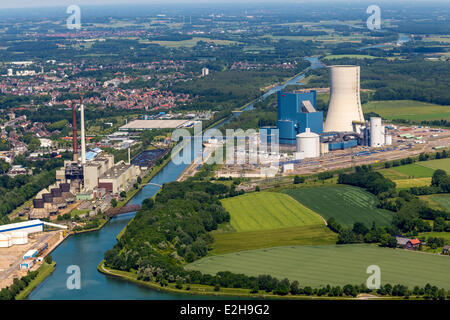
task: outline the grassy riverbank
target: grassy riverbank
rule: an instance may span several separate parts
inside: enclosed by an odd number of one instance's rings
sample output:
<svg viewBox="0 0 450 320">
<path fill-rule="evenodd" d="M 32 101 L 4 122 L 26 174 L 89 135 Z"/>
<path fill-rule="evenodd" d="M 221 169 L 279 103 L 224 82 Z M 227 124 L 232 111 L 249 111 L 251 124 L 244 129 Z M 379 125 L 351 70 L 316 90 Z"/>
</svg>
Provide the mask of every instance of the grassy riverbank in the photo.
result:
<svg viewBox="0 0 450 320">
<path fill-rule="evenodd" d="M 195 284 L 183 284 L 181 289 L 176 288 L 176 283 L 169 283 L 167 286 L 163 287 L 158 283 L 146 281 L 138 280 L 136 273 L 129 272 L 112 269 L 105 267 L 103 259 L 98 266 L 98 271 L 103 274 L 116 277 L 128 281 L 153 289 L 164 292 L 192 295 L 210 296 L 211 298 L 219 296 L 249 299 L 282 299 L 305 300 L 348 300 L 371 299 L 397 299 L 399 300 L 404 298 L 400 297 L 385 297 L 368 294 L 361 295 L 355 298 L 349 297 L 310 296 L 300 295 L 292 295 L 288 294 L 283 296 L 277 295 L 260 290 L 252 294 L 250 289 L 234 288 L 220 288 L 220 291 L 216 291 L 214 286 Z M 415 299 L 412 296 L 411 299 Z"/>
<path fill-rule="evenodd" d="M 49 276 L 52 274 L 55 269 L 56 264 L 57 263 L 53 262 L 50 264 L 43 262 L 41 266 L 39 267 L 38 272 L 39 272 L 37 276 L 28 284 L 28 286 L 23 289 L 15 298 L 15 300 L 22 300 L 26 299 L 31 292 L 43 281 Z"/>
</svg>

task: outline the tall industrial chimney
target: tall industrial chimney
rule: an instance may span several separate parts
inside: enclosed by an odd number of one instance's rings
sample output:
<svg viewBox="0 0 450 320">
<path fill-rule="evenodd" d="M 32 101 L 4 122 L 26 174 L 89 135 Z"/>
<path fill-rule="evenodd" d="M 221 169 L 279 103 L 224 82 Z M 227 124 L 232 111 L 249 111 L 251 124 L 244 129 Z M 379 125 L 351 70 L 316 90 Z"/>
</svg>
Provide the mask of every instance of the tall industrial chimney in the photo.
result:
<svg viewBox="0 0 450 320">
<path fill-rule="evenodd" d="M 360 97 L 360 66 L 340 65 L 330 66 L 330 80 L 331 84 L 330 91 L 330 101 L 326 121 L 324 127 L 324 132 L 330 132 L 334 131 L 343 132 L 349 132 L 353 131 L 353 122 L 364 122 L 364 118 L 361 106 Z M 357 131 L 359 131 L 359 126 L 357 126 Z"/>
<path fill-rule="evenodd" d="M 78 152 L 77 137 L 76 118 L 76 105 L 73 101 L 72 104 L 72 118 L 73 136 L 73 161 L 76 162 L 78 161 Z"/>
<path fill-rule="evenodd" d="M 130 147 L 129 149 L 128 147 L 128 165 L 132 164 L 131 163 L 131 162 Z"/>
<path fill-rule="evenodd" d="M 84 114 L 84 110 L 83 99 L 81 99 L 80 110 L 80 117 L 81 127 L 81 163 L 84 164 L 86 163 L 86 154 L 85 135 L 85 131 Z"/>
</svg>

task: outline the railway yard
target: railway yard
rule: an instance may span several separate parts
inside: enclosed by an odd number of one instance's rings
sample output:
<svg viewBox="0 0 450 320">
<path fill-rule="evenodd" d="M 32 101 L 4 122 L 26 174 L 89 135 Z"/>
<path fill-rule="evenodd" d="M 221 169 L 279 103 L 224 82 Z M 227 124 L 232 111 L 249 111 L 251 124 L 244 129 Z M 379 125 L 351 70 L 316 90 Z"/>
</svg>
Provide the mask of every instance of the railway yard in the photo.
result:
<svg viewBox="0 0 450 320">
<path fill-rule="evenodd" d="M 20 245 L 14 245 L 8 248 L 1 248 L 0 263 L 0 288 L 3 288 L 12 284 L 14 278 L 20 278 L 26 275 L 29 270 L 32 271 L 36 270 L 41 266 L 43 258 L 55 248 L 64 240 L 63 231 L 48 231 L 28 235 L 28 243 Z M 28 269 L 20 268 L 21 263 L 24 261 L 24 256 L 28 251 L 43 246 L 47 247 L 40 253 L 32 267 Z"/>
<path fill-rule="evenodd" d="M 402 126 L 395 129 L 390 130 L 390 134 L 394 137 L 392 145 L 386 145 L 382 147 L 372 148 L 365 146 L 359 146 L 349 149 L 332 151 L 322 155 L 317 158 L 311 158 L 300 160 L 295 160 L 291 154 L 281 152 L 279 160 L 280 169 L 280 175 L 286 176 L 294 174 L 303 175 L 312 174 L 324 171 L 339 169 L 366 164 L 371 164 L 379 162 L 389 161 L 416 156 L 422 153 L 432 152 L 441 147 L 448 147 L 450 144 L 450 131 L 447 129 L 441 129 L 422 127 L 406 127 Z M 240 177 L 257 178 L 260 173 L 261 166 L 249 164 L 240 165 L 234 164 L 225 164 L 217 173 L 217 177 Z M 293 164 L 293 171 L 283 172 L 282 167 L 287 164 Z"/>
</svg>

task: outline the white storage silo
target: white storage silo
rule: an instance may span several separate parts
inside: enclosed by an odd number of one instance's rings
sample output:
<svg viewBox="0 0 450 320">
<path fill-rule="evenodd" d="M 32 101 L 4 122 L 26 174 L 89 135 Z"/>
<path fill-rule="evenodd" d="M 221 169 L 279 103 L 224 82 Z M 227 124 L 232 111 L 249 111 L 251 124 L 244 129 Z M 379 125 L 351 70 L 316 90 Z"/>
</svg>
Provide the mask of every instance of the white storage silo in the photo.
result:
<svg viewBox="0 0 450 320">
<path fill-rule="evenodd" d="M 385 145 L 392 145 L 393 139 L 392 135 L 385 135 Z"/>
<path fill-rule="evenodd" d="M 325 154 L 329 153 L 329 144 L 327 143 L 320 143 L 320 153 L 321 155 L 325 155 Z"/>
<path fill-rule="evenodd" d="M 4 233 L 0 233 L 0 248 L 7 248 L 12 246 L 12 240 L 11 235 Z"/>
<path fill-rule="evenodd" d="M 12 243 L 14 245 L 18 245 L 27 244 L 28 242 L 28 235 L 26 232 L 20 231 L 16 231 L 11 233 Z"/>
<path fill-rule="evenodd" d="M 330 66 L 330 98 L 327 116 L 324 128 L 325 133 L 334 131 L 343 132 L 349 132 L 353 131 L 353 122 L 361 123 L 364 122 L 364 118 L 361 106 L 360 97 L 360 66 L 342 65 L 336 65 L 334 66 Z M 357 127 L 357 131 L 359 132 L 359 127 Z"/>
<path fill-rule="evenodd" d="M 320 155 L 320 142 L 319 135 L 310 131 L 310 128 L 306 128 L 305 132 L 301 133 L 296 136 L 297 144 L 297 152 L 303 152 L 305 158 L 312 158 L 319 157 Z"/>
<path fill-rule="evenodd" d="M 384 133 L 384 126 L 382 126 L 382 122 L 380 117 L 371 117 L 370 120 L 370 146 L 373 147 L 380 147 L 384 144 L 385 140 Z"/>
<path fill-rule="evenodd" d="M 297 160 L 301 160 L 305 158 L 303 157 L 305 157 L 303 152 L 295 152 L 294 155 L 294 159 Z"/>
</svg>

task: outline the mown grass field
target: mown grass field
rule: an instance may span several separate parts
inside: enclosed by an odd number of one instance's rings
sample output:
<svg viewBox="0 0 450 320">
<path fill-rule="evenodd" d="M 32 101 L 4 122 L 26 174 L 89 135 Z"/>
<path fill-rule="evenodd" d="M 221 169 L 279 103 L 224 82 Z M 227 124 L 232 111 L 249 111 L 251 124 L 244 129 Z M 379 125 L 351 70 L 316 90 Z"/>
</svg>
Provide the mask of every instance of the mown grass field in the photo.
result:
<svg viewBox="0 0 450 320">
<path fill-rule="evenodd" d="M 390 225 L 393 216 L 390 212 L 376 208 L 378 201 L 376 197 L 363 189 L 351 186 L 340 185 L 310 188 L 289 189 L 284 191 L 298 201 L 321 215 L 327 220 L 333 216 L 339 224 L 351 227 L 356 222 L 361 222 L 370 227 L 373 221 L 379 226 L 383 226 Z"/>
<path fill-rule="evenodd" d="M 411 164 L 379 170 L 379 172 L 396 183 L 398 189 L 404 189 L 414 187 L 429 186 L 431 183 L 431 179 L 436 169 L 442 169 L 450 173 L 450 159 L 446 158 L 447 159 L 442 159 L 417 162 L 413 164 Z"/>
<path fill-rule="evenodd" d="M 407 179 L 393 180 L 396 184 L 396 188 L 399 189 L 408 189 L 414 187 L 418 187 L 429 186 L 431 183 L 431 178 L 414 178 L 410 179 Z"/>
<path fill-rule="evenodd" d="M 401 174 L 402 176 L 403 174 L 405 178 L 427 178 L 432 177 L 433 174 L 435 170 L 425 166 L 421 165 L 422 162 L 417 162 L 419 163 L 405 165 L 391 168 L 393 170 Z"/>
<path fill-rule="evenodd" d="M 419 237 L 425 237 L 425 239 L 428 239 L 430 237 L 444 238 L 446 244 L 450 244 L 450 232 L 424 232 L 419 234 Z"/>
<path fill-rule="evenodd" d="M 416 163 L 419 165 L 430 169 L 433 171 L 439 169 L 445 170 L 449 175 L 450 173 L 450 158 L 446 158 L 444 159 L 432 160 L 420 162 Z"/>
<path fill-rule="evenodd" d="M 392 180 L 396 182 L 400 180 L 418 179 L 431 178 L 435 170 L 416 164 L 407 165 L 395 167 L 384 169 L 379 170 L 380 173 L 387 178 Z"/>
<path fill-rule="evenodd" d="M 266 249 L 253 250 L 203 258 L 185 267 L 191 270 L 198 270 L 205 273 L 214 274 L 220 271 L 228 271 L 255 276 L 263 274 L 270 274 L 280 279 L 298 280 L 301 286 L 307 286 L 316 287 L 329 285 L 364 284 L 369 276 L 366 272 L 368 266 L 373 265 L 379 266 L 381 270 L 381 284 L 403 284 L 412 289 L 415 285 L 423 286 L 428 283 L 450 290 L 450 277 L 447 276 L 450 269 L 450 261 L 449 257 L 428 254 L 400 249 L 381 248 L 373 245 L 361 244 L 352 245 L 300 246 L 278 247 Z"/>
<path fill-rule="evenodd" d="M 320 225 L 314 225 L 291 227 L 279 229 L 251 231 L 243 232 L 219 233 L 214 233 L 214 238 L 213 249 L 211 253 L 216 255 L 240 251 L 280 246 L 299 245 L 320 245 L 335 244 L 337 240 L 337 234 L 328 229 L 324 224 Z"/>
<path fill-rule="evenodd" d="M 310 209 L 302 205 L 286 194 L 270 192 L 258 192 L 221 200 L 223 207 L 230 213 L 231 217 L 230 224 L 237 232 L 263 230 L 310 225 L 323 225 L 324 223 L 321 217 Z"/>
<path fill-rule="evenodd" d="M 416 101 L 410 100 L 387 100 L 385 101 L 370 101 L 362 106 L 364 112 L 373 112 L 377 113 L 384 118 L 391 120 L 396 119 L 402 119 L 414 121 L 431 120 L 436 120 L 443 119 L 450 120 L 450 106 L 444 106 Z"/>
<path fill-rule="evenodd" d="M 253 249 L 287 245 L 307 245 L 332 244 L 336 243 L 337 235 L 326 227 L 325 222 L 321 216 L 298 202 L 287 194 L 271 192 L 256 192 L 221 200 L 224 207 L 231 214 L 230 224 L 221 225 L 218 231 L 214 233 L 214 240 L 212 254 L 220 254 Z"/>
<path fill-rule="evenodd" d="M 450 194 L 442 194 L 440 195 L 436 195 L 428 196 L 429 199 L 433 202 L 434 202 L 444 209 L 450 211 Z"/>
</svg>

